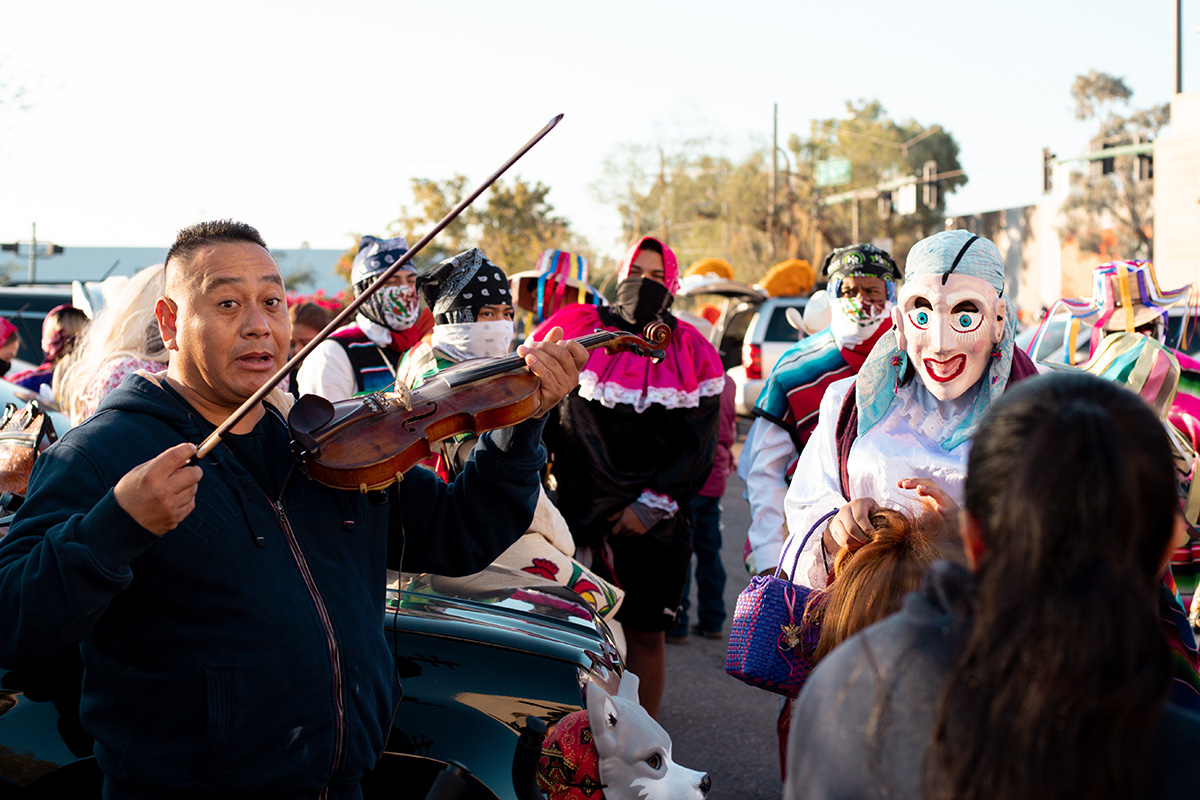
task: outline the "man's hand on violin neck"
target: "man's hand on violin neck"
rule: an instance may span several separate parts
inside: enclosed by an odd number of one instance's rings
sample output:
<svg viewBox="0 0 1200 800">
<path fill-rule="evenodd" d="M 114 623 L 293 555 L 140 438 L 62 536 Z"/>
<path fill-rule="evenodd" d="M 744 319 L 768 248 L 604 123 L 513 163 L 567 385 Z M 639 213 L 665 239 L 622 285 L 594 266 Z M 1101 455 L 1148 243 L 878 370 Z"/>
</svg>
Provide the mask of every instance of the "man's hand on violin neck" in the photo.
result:
<svg viewBox="0 0 1200 800">
<path fill-rule="evenodd" d="M 540 379 L 538 417 L 543 416 L 578 385 L 580 371 L 589 359 L 585 348 L 574 340 L 562 342 L 563 332 L 560 327 L 554 327 L 541 342 L 518 346 L 517 353 L 524 358 L 528 369 Z"/>
<path fill-rule="evenodd" d="M 198 466 L 188 466 L 187 462 L 197 449 L 193 443 L 182 443 L 167 450 L 158 456 L 131 469 L 114 487 L 114 496 L 118 504 L 141 526 L 160 537 L 177 526 L 194 510 L 197 488 L 204 471 Z"/>
</svg>

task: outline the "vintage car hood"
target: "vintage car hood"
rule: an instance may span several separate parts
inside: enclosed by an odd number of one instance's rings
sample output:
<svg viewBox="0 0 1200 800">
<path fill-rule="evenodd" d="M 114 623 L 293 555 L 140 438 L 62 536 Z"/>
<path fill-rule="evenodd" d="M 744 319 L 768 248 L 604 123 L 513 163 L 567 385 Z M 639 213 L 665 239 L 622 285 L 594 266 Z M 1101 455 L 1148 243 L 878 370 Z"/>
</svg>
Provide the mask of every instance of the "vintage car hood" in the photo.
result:
<svg viewBox="0 0 1200 800">
<path fill-rule="evenodd" d="M 595 663 L 611 669 L 620 663 L 611 632 L 585 601 L 575 593 L 554 583 L 531 581 L 529 574 L 492 567 L 483 573 L 465 578 L 450 578 L 426 574 L 406 574 L 389 586 L 387 625 L 397 630 L 425 636 L 457 639 L 579 663 L 581 652 Z"/>
</svg>

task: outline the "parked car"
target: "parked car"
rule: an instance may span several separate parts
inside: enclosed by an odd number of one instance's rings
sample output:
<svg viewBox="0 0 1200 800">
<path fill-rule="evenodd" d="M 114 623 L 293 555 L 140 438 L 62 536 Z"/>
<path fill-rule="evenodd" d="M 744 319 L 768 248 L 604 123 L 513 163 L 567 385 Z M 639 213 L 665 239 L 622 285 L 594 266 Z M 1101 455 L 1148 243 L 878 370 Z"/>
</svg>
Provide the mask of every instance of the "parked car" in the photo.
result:
<svg viewBox="0 0 1200 800">
<path fill-rule="evenodd" d="M 22 343 L 17 357 L 35 365 L 40 364 L 44 358 L 40 348 L 42 323 L 47 313 L 59 305 L 72 302 L 72 286 L 68 284 L 14 284 L 0 287 L 0 315 L 16 325 Z"/>
<path fill-rule="evenodd" d="M 427 574 L 395 574 L 387 592 L 384 627 L 403 692 L 382 757 L 364 781 L 365 798 L 423 799 L 439 774 L 456 764 L 466 769 L 467 787 L 462 800 L 520 800 L 514 785 L 514 756 L 526 716 L 550 722 L 584 706 L 587 686 L 593 682 L 615 695 L 624 669 L 613 633 L 587 602 L 568 589 L 508 570 L 489 568 L 486 590 L 463 588 L 462 582 Z M 78 722 L 82 663 L 74 648 L 51 663 L 34 668 L 0 672 L 0 798 L 100 798 L 101 774 L 92 755 L 92 742 Z M 0 380 L 0 401 L 21 402 L 15 386 Z M 51 414 L 60 435 L 69 427 L 65 416 Z"/>
<path fill-rule="evenodd" d="M 623 668 L 610 631 L 583 600 L 566 589 L 542 584 L 470 594 L 441 592 L 436 575 L 406 575 L 389 596 L 385 626 L 403 693 L 383 755 L 364 783 L 364 797 L 424 798 L 437 775 L 451 764 L 459 764 L 471 774 L 465 800 L 518 800 L 513 785 L 513 759 L 524 719 L 530 715 L 549 722 L 583 707 L 587 684 L 596 682 L 615 695 Z M 79 725 L 78 710 L 82 664 L 74 649 L 53 663 L 30 669 L 0 672 L 0 798 L 99 798 L 101 775 L 91 754 L 92 743 Z"/>
<path fill-rule="evenodd" d="M 778 360 L 789 347 L 803 337 L 804 333 L 792 325 L 786 314 L 790 308 L 802 313 L 809 299 L 805 296 L 768 297 L 756 311 L 750 321 L 743 338 L 742 351 L 742 363 L 727 370 L 735 384 L 735 398 L 737 414 L 750 417 L 766 379 Z"/>
<path fill-rule="evenodd" d="M 767 298 L 766 294 L 760 290 L 745 284 L 713 276 L 690 276 L 683 279 L 676 297 L 681 306 L 693 309 L 700 303 L 713 302 L 718 306 L 721 314 L 709 334 L 709 340 L 719 352 L 725 370 L 740 365 L 742 361 L 742 344 L 754 314 Z"/>
</svg>

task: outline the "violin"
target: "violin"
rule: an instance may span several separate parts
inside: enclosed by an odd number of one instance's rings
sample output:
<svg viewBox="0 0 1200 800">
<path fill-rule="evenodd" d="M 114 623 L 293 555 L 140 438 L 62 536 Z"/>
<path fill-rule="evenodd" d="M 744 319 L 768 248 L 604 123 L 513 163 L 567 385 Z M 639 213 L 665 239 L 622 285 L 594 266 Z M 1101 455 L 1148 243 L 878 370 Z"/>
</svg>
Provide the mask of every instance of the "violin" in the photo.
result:
<svg viewBox="0 0 1200 800">
<path fill-rule="evenodd" d="M 295 452 L 308 476 L 332 488 L 365 492 L 383 489 L 402 479 L 405 472 L 431 455 L 433 444 L 463 433 L 475 435 L 516 424 L 541 412 L 538 390 L 541 382 L 526 366 L 523 357 L 514 354 L 505 357 L 467 361 L 441 371 L 413 391 L 402 386 L 334 403 L 316 395 L 301 396 L 287 417 Z M 644 338 L 614 331 L 600 331 L 575 339 L 587 350 L 604 347 L 609 353 L 628 352 L 660 362 L 672 337 L 668 324 L 653 321 L 644 331 Z"/>
</svg>

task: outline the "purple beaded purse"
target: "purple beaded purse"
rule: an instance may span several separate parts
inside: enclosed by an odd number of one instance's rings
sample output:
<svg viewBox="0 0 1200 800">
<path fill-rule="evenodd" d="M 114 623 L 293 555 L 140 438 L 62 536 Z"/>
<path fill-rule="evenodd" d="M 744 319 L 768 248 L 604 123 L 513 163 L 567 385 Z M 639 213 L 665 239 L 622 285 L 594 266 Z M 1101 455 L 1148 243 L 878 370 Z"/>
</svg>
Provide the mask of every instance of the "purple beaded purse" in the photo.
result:
<svg viewBox="0 0 1200 800">
<path fill-rule="evenodd" d="M 813 590 L 780 578 L 780 564 L 773 575 L 757 575 L 738 596 L 729 637 L 725 670 L 730 675 L 748 684 L 790 697 L 797 695 L 813 666 L 807 655 L 815 649 L 820 630 L 814 625 L 804 626 L 803 619 L 806 605 Z M 807 533 L 796 553 L 789 576 L 794 578 L 799 556 L 814 532 L 835 514 L 835 510 L 820 518 Z"/>
</svg>

